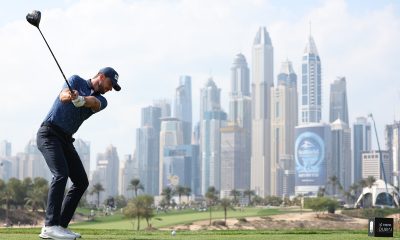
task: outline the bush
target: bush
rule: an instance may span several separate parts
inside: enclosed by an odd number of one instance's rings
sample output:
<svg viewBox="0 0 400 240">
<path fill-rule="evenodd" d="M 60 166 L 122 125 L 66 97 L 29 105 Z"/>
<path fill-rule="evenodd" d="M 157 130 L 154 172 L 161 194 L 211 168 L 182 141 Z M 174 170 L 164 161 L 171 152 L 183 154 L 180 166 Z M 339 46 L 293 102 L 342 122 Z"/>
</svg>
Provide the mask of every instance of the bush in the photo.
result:
<svg viewBox="0 0 400 240">
<path fill-rule="evenodd" d="M 399 213 L 400 211 L 400 209 L 392 209 L 388 208 L 384 209 L 378 208 L 368 208 L 364 209 L 348 209 L 342 210 L 342 214 L 346 215 L 351 217 L 360 218 L 366 219 L 376 217 L 385 217 L 392 214 Z"/>
<path fill-rule="evenodd" d="M 330 213 L 335 213 L 335 210 L 338 208 L 339 204 L 336 200 L 325 197 L 319 197 L 315 198 L 306 198 L 305 200 L 304 207 L 307 208 L 311 209 L 315 212 L 316 212 L 317 216 L 317 218 L 319 214 L 325 211 L 327 211 Z"/>
</svg>

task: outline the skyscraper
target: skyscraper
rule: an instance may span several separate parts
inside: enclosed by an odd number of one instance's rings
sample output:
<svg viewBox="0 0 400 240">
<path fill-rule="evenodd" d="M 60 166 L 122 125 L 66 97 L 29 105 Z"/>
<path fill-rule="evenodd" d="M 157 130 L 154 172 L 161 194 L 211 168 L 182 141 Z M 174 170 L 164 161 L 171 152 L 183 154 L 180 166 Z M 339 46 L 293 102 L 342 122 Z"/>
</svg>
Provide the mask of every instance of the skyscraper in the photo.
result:
<svg viewBox="0 0 400 240">
<path fill-rule="evenodd" d="M 121 165 L 119 177 L 119 195 L 122 195 L 129 199 L 134 197 L 134 195 L 133 191 L 129 189 L 130 182 L 134 179 L 135 179 L 139 178 L 138 167 L 137 162 L 134 155 L 133 157 L 129 154 L 124 156 L 124 160 Z"/>
<path fill-rule="evenodd" d="M 294 179 L 291 180 L 282 179 L 290 176 L 294 178 L 294 151 L 295 131 L 298 121 L 298 113 L 297 80 L 297 76 L 294 71 L 291 62 L 288 60 L 282 63 L 281 69 L 278 75 L 278 83 L 276 87 L 271 88 L 271 156 L 271 194 L 280 196 L 294 194 L 294 192 L 283 192 L 283 183 L 294 183 Z M 286 188 L 294 190 L 294 186 L 286 186 Z M 283 167 L 293 167 L 290 169 L 280 169 Z"/>
<path fill-rule="evenodd" d="M 313 37 L 310 35 L 306 46 L 304 52 L 302 59 L 302 75 L 301 94 L 300 92 L 301 100 L 301 124 L 316 123 L 320 122 L 321 118 L 321 107 L 322 103 L 321 101 L 322 97 L 321 64 L 320 57 L 317 50 Z"/>
<path fill-rule="evenodd" d="M 330 86 L 330 113 L 329 118 L 330 124 L 338 119 L 340 119 L 348 125 L 349 124 L 348 113 L 347 95 L 346 88 L 346 81 L 345 77 L 340 77 L 334 81 Z"/>
<path fill-rule="evenodd" d="M 323 123 L 309 123 L 311 124 L 296 126 L 295 131 L 296 136 L 295 145 L 295 195 L 301 194 L 306 195 L 312 195 L 316 196 L 320 188 L 326 186 L 328 181 L 327 172 L 327 165 L 331 160 L 331 139 L 332 141 L 330 125 Z"/>
<path fill-rule="evenodd" d="M 362 179 L 370 177 L 368 176 L 372 176 L 376 179 L 380 179 L 384 180 L 385 178 L 383 174 L 383 169 L 386 175 L 387 183 L 391 184 L 391 162 L 389 158 L 389 154 L 388 151 L 384 151 L 370 150 L 371 151 L 366 151 L 362 152 Z"/>
<path fill-rule="evenodd" d="M 231 122 L 225 127 L 221 128 L 221 192 L 221 196 L 230 196 L 230 192 L 234 189 L 243 191 L 249 189 L 250 169 L 249 162 L 245 161 L 246 157 L 246 146 L 245 141 L 246 141 L 244 128 L 237 126 L 235 123 Z"/>
<path fill-rule="evenodd" d="M 164 146 L 163 171 L 163 187 L 168 187 L 174 188 L 178 185 L 185 187 L 189 187 L 193 195 L 200 195 L 200 165 L 199 160 L 198 145 L 177 145 L 173 146 Z"/>
<path fill-rule="evenodd" d="M 243 130 L 236 130 L 242 133 L 241 147 L 242 150 L 240 158 L 241 172 L 240 177 L 243 184 L 240 185 L 242 189 L 250 189 L 250 181 L 251 137 L 251 106 L 250 85 L 249 70 L 244 54 L 237 54 L 233 62 L 233 66 L 231 68 L 231 88 L 229 104 L 230 103 L 228 120 L 235 126 L 235 129 L 240 128 Z"/>
<path fill-rule="evenodd" d="M 149 106 L 141 109 L 141 125 L 142 127 L 146 126 L 150 126 L 154 128 L 156 132 L 159 132 L 160 130 L 161 122 L 160 117 L 161 119 L 161 108 L 153 106 Z"/>
<path fill-rule="evenodd" d="M 159 184 L 159 192 L 160 194 L 165 187 L 164 182 L 164 173 L 166 172 L 164 169 L 164 157 L 165 147 L 171 146 L 182 145 L 183 143 L 183 138 L 182 123 L 179 119 L 170 117 L 171 118 L 162 118 L 161 121 L 160 142 L 159 147 Z"/>
<path fill-rule="evenodd" d="M 141 127 L 136 130 L 136 159 L 138 163 L 139 177 L 140 181 L 143 183 L 144 189 L 144 193 L 152 195 L 159 195 L 159 150 L 159 142 L 161 123 L 161 108 L 153 106 L 142 108 L 141 115 Z"/>
<path fill-rule="evenodd" d="M 40 152 L 37 147 L 36 139 L 32 138 L 28 143 L 25 148 L 23 153 L 20 153 L 18 157 L 19 163 L 18 162 L 19 168 L 19 172 L 18 176 L 21 180 L 25 178 L 29 177 L 33 179 L 36 177 L 42 177 L 46 179 L 50 182 L 51 180 L 51 173 L 47 166 L 42 154 Z"/>
<path fill-rule="evenodd" d="M 328 162 L 328 169 L 327 173 L 328 179 L 335 176 L 345 191 L 347 191 L 352 183 L 351 178 L 352 173 L 351 158 L 351 130 L 346 123 L 339 118 L 331 124 L 332 138 L 332 157 L 330 162 Z M 331 188 L 329 193 L 334 195 L 339 194 L 337 186 L 336 189 Z M 328 186 L 330 188 L 333 186 Z"/>
<path fill-rule="evenodd" d="M 161 100 L 156 100 L 153 102 L 153 106 L 161 109 L 161 117 L 163 118 L 167 117 L 171 117 L 171 105 L 169 100 L 165 99 L 159 99 Z"/>
<path fill-rule="evenodd" d="M 93 178 L 91 184 L 95 184 L 100 183 L 105 190 L 100 196 L 100 202 L 102 202 L 109 196 L 117 196 L 119 187 L 118 188 L 119 178 L 118 176 L 119 172 L 119 159 L 116 147 L 109 145 L 106 149 L 104 153 L 97 153 L 97 165 L 96 169 L 93 174 Z"/>
<path fill-rule="evenodd" d="M 139 174 L 139 178 L 144 187 L 144 193 L 155 196 L 155 195 L 159 195 L 159 137 L 159 133 L 152 126 L 146 125 L 136 130 L 136 156 L 138 163 Z"/>
<path fill-rule="evenodd" d="M 353 125 L 353 153 L 352 170 L 353 168 L 352 182 L 358 183 L 362 178 L 362 151 L 371 151 L 371 125 L 365 117 L 358 117 Z"/>
<path fill-rule="evenodd" d="M 386 148 L 389 154 L 389 158 L 392 160 L 393 176 L 392 182 L 395 187 L 399 187 L 400 185 L 400 121 L 394 121 L 394 123 L 386 126 L 385 130 L 385 134 Z"/>
<path fill-rule="evenodd" d="M 0 142 L 0 157 L 11 157 L 11 143 L 5 140 L 4 140 Z"/>
<path fill-rule="evenodd" d="M 270 145 L 270 126 L 271 115 L 270 104 L 271 102 L 270 89 L 273 85 L 273 48 L 270 37 L 265 27 L 260 27 L 255 37 L 252 49 L 252 133 L 252 139 L 251 144 L 252 148 L 251 153 L 251 189 L 255 190 L 256 194 L 263 197 L 271 194 L 271 180 Z"/>
<path fill-rule="evenodd" d="M 74 142 L 73 144 L 77 152 L 80 157 L 85 170 L 88 176 L 90 172 L 90 143 L 79 138 L 77 138 Z"/>
<path fill-rule="evenodd" d="M 214 186 L 218 191 L 220 188 L 220 178 L 221 172 L 220 163 L 220 149 L 221 145 L 220 136 L 221 138 L 220 128 L 224 126 L 228 115 L 221 109 L 220 102 L 220 93 L 221 89 L 217 88 L 215 82 L 210 78 L 201 90 L 200 109 L 200 133 L 201 138 L 200 142 L 201 160 L 202 165 L 201 170 L 201 181 L 202 195 L 204 195 L 209 187 Z"/>
<path fill-rule="evenodd" d="M 191 76 L 181 76 L 179 80 L 179 85 L 176 89 L 175 96 L 174 117 L 178 118 L 182 122 L 183 136 L 183 144 L 187 144 L 187 145 L 191 144 L 192 126 L 192 105 L 191 82 Z"/>
</svg>

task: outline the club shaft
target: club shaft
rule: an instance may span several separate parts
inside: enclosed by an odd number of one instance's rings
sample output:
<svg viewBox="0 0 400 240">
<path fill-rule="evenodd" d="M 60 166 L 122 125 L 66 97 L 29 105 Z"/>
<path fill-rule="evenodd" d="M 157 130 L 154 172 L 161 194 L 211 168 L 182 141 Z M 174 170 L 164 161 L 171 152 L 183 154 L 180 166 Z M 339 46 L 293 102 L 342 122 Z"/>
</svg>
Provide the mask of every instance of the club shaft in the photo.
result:
<svg viewBox="0 0 400 240">
<path fill-rule="evenodd" d="M 58 62 L 49 45 L 47 41 L 41 31 L 39 27 L 37 27 L 46 44 L 52 55 L 58 67 L 61 72 L 66 83 L 68 87 L 72 94 L 73 91 L 63 72 Z"/>
</svg>

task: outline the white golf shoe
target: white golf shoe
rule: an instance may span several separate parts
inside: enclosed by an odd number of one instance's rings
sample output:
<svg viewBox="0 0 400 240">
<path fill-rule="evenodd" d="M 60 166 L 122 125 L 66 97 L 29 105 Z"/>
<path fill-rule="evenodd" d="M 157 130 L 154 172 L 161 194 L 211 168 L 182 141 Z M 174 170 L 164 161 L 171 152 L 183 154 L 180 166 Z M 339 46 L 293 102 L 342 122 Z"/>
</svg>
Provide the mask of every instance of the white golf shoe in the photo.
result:
<svg viewBox="0 0 400 240">
<path fill-rule="evenodd" d="M 76 236 L 68 233 L 62 227 L 58 226 L 43 226 L 41 232 L 39 235 L 40 238 L 44 239 L 63 240 L 75 240 L 76 238 Z"/>
<path fill-rule="evenodd" d="M 60 226 L 64 231 L 65 232 L 71 235 L 74 235 L 76 239 L 77 238 L 81 238 L 81 234 L 74 232 L 67 228 L 62 227 Z"/>
</svg>

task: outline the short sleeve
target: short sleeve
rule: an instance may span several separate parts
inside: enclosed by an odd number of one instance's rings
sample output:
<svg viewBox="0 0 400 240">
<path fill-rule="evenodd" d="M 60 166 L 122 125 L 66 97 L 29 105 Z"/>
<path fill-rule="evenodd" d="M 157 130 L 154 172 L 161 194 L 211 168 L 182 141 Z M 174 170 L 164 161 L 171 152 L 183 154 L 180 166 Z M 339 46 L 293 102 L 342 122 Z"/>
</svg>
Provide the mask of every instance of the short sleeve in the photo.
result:
<svg viewBox="0 0 400 240">
<path fill-rule="evenodd" d="M 100 111 L 106 108 L 107 106 L 107 102 L 106 98 L 101 95 L 95 95 L 95 96 L 100 102 L 101 105 L 100 108 L 99 112 Z"/>
<path fill-rule="evenodd" d="M 78 89 L 78 88 L 80 77 L 76 75 L 71 76 L 68 80 L 69 84 L 71 85 L 72 89 Z M 68 88 L 67 82 L 66 84 L 64 81 L 63 88 L 64 89 Z"/>
</svg>

